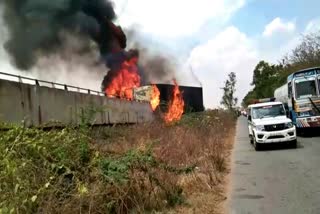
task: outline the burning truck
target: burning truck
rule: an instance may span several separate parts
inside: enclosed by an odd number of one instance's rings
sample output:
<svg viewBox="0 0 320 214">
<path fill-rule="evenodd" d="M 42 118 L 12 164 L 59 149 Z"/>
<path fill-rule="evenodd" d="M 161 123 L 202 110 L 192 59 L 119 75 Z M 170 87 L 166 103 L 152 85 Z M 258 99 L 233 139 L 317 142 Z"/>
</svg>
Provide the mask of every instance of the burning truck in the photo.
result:
<svg viewBox="0 0 320 214">
<path fill-rule="evenodd" d="M 159 84 L 147 82 L 139 65 L 139 54 L 138 50 L 126 50 L 127 46 L 127 38 L 120 26 L 116 26 L 113 22 L 116 17 L 112 2 L 108 0 L 75 0 L 53 1 L 23 0 L 5 0 L 2 5 L 3 7 L 3 19 L 8 31 L 8 38 L 4 46 L 13 63 L 18 69 L 27 71 L 38 65 L 40 59 L 46 58 L 52 55 L 57 55 L 68 62 L 69 54 L 81 57 L 91 56 L 96 53 L 98 47 L 101 59 L 108 69 L 108 71 L 102 82 L 102 90 L 106 96 L 129 100 L 142 100 L 150 102 L 151 107 L 155 112 L 164 100 L 166 104 L 164 120 L 168 121 L 179 120 L 186 108 L 191 103 L 185 103 L 186 97 L 184 93 L 173 79 L 173 85 L 167 86 L 162 86 L 159 90 Z M 68 39 L 66 39 L 66 35 L 79 39 L 79 45 L 75 49 L 72 45 L 78 42 L 72 43 L 71 49 L 68 45 Z M 168 92 L 161 92 L 170 90 L 170 96 L 164 96 Z M 97 63 L 93 59 L 94 63 L 87 64 L 89 67 Z M 97 45 L 92 45 L 93 40 Z M 52 62 L 48 61 L 48 67 Z"/>
<path fill-rule="evenodd" d="M 103 59 L 109 69 L 108 73 L 104 78 L 102 82 L 101 88 L 107 97 L 114 97 L 122 99 L 144 101 L 150 102 L 150 106 L 154 112 L 160 104 L 161 100 L 160 99 L 161 95 L 158 86 L 155 84 L 146 84 L 146 80 L 144 79 L 138 64 L 139 58 L 139 54 L 138 50 L 132 50 L 126 51 L 126 36 L 120 27 L 115 25 L 110 21 L 113 31 L 112 44 L 113 44 L 111 52 L 106 55 Z M 165 110 L 162 108 L 166 112 L 163 119 L 167 122 L 171 122 L 180 119 L 185 109 L 185 104 L 183 96 L 183 91 L 181 91 L 176 81 L 173 80 L 174 85 L 171 89 L 171 95 L 166 97 L 165 98 L 166 105 Z M 202 98 L 202 90 L 201 92 L 201 100 Z"/>
</svg>

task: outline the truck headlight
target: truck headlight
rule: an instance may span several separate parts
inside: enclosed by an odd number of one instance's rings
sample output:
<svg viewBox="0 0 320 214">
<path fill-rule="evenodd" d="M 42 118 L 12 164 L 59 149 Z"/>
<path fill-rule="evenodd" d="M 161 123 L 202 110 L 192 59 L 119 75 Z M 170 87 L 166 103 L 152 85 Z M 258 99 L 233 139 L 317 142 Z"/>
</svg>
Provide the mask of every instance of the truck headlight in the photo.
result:
<svg viewBox="0 0 320 214">
<path fill-rule="evenodd" d="M 264 131 L 265 129 L 264 130 L 264 125 L 259 125 L 255 126 L 256 130 L 259 131 Z"/>
<path fill-rule="evenodd" d="M 290 123 L 286 123 L 285 126 L 287 128 L 292 128 L 294 126 L 292 122 L 288 122 Z"/>
</svg>

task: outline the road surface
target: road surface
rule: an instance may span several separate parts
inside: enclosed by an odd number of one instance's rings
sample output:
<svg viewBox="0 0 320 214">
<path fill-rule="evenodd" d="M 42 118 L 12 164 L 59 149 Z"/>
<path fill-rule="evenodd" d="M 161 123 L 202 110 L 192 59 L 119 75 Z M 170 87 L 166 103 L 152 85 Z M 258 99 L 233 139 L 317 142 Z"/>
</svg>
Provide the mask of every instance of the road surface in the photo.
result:
<svg viewBox="0 0 320 214">
<path fill-rule="evenodd" d="M 296 149 L 274 146 L 263 151 L 256 152 L 250 143 L 248 138 L 247 121 L 245 117 L 240 117 L 238 121 L 236 140 L 232 157 L 232 161 L 231 184 L 227 206 L 230 214 L 306 214 L 320 214 L 320 137 L 298 138 L 298 148 Z"/>
</svg>

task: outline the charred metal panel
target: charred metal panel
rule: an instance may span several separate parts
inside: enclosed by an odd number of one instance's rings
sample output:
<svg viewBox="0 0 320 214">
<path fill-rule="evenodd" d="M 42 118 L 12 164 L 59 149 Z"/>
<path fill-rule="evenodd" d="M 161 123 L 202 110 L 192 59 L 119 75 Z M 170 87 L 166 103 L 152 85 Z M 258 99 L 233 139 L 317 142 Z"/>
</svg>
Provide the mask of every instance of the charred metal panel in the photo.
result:
<svg viewBox="0 0 320 214">
<path fill-rule="evenodd" d="M 202 87 L 201 87 L 180 86 L 179 87 L 180 91 L 182 91 L 185 104 L 185 112 L 197 112 L 204 111 L 203 98 L 203 94 Z M 165 84 L 157 84 L 157 86 L 160 92 L 160 96 L 161 108 L 165 109 L 172 97 L 174 87 L 173 85 Z"/>
</svg>

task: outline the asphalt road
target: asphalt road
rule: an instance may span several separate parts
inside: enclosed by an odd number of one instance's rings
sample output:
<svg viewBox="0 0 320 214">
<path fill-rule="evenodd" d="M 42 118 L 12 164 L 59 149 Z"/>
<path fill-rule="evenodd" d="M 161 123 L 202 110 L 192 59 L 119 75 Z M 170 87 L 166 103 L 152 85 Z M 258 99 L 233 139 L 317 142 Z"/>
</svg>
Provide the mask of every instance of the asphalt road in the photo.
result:
<svg viewBox="0 0 320 214">
<path fill-rule="evenodd" d="M 320 214 L 320 137 L 316 137 L 298 138 L 298 149 L 293 149 L 283 146 L 272 146 L 263 151 L 256 152 L 250 143 L 248 138 L 247 121 L 245 117 L 240 117 L 237 126 L 237 132 L 235 145 L 232 157 L 232 166 L 231 179 L 228 203 L 227 202 L 228 213 L 233 214 Z"/>
</svg>

